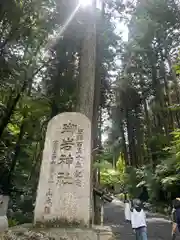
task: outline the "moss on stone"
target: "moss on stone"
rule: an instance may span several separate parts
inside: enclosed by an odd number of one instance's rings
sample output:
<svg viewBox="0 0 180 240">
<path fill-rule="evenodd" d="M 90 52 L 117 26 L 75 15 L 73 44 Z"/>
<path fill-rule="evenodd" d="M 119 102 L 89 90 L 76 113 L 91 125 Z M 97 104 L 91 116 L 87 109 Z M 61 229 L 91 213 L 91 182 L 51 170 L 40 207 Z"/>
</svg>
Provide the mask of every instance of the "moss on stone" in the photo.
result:
<svg viewBox="0 0 180 240">
<path fill-rule="evenodd" d="M 58 227 L 64 228 L 73 227 L 75 228 L 79 227 L 83 228 L 81 227 L 87 228 L 88 226 L 82 221 L 78 221 L 74 220 L 70 221 L 67 221 L 67 219 L 59 218 L 55 218 L 52 220 L 47 220 L 36 222 L 35 226 L 33 227 L 38 228 L 60 228 Z"/>
<path fill-rule="evenodd" d="M 48 234 L 43 232 L 39 232 L 29 231 L 21 232 L 21 230 L 18 231 L 18 230 L 14 232 L 9 230 L 9 231 L 6 232 L 0 235 L 0 239 L 3 240 L 55 240 L 55 238 L 48 236 Z M 61 239 L 60 237 L 60 240 L 64 240 L 63 238 Z"/>
</svg>

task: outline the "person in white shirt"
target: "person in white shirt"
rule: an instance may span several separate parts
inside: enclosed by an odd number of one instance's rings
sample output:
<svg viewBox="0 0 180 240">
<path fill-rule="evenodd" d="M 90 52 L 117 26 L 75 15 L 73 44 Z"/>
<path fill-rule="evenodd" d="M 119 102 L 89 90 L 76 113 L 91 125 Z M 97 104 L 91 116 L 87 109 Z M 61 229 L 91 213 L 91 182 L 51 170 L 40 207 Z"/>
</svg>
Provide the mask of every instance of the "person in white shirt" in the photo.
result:
<svg viewBox="0 0 180 240">
<path fill-rule="evenodd" d="M 147 240 L 147 231 L 146 216 L 144 210 L 143 210 L 141 201 L 139 199 L 135 199 L 134 201 L 133 199 L 133 205 L 131 209 L 131 223 L 132 227 L 136 234 L 136 240 Z"/>
</svg>

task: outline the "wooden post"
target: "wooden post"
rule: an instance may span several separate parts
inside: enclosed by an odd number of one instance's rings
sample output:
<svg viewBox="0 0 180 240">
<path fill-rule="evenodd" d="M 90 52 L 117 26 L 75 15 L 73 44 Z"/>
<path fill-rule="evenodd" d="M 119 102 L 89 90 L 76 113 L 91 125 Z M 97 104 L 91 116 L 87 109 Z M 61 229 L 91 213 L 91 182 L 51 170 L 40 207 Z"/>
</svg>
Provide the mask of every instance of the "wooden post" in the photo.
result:
<svg viewBox="0 0 180 240">
<path fill-rule="evenodd" d="M 102 199 L 101 208 L 101 226 L 105 225 L 104 224 L 104 201 Z"/>
</svg>

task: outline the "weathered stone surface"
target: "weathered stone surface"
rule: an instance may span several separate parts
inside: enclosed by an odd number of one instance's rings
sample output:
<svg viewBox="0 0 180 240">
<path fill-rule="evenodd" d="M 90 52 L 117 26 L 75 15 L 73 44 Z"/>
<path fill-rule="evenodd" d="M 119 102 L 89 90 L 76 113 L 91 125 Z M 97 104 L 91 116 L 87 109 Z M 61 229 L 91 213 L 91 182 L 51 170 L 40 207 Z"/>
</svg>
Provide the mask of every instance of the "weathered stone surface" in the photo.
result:
<svg viewBox="0 0 180 240">
<path fill-rule="evenodd" d="M 1 195 L 0 196 L 0 216 L 5 216 L 7 213 L 8 206 L 9 200 L 9 196 Z"/>
<path fill-rule="evenodd" d="M 90 218 L 91 196 L 90 184 L 91 174 L 91 125 L 89 119 L 85 116 L 79 113 L 63 113 L 55 117 L 49 122 L 47 130 L 40 175 L 35 210 L 35 224 L 48 224 L 48 227 L 74 225 L 89 225 Z"/>
<path fill-rule="evenodd" d="M 57 228 L 38 230 L 40 229 L 27 228 L 22 225 L 23 226 L 18 226 L 13 228 L 2 235 L 1 234 L 0 240 L 5 240 L 3 239 L 10 240 L 26 240 L 24 239 L 30 240 L 34 239 L 35 240 L 113 240 L 114 236 L 110 227 L 101 227 L 97 226 L 91 229 L 69 228 Z"/>
<path fill-rule="evenodd" d="M 9 196 L 0 195 L 0 232 L 2 232 L 8 229 L 8 220 L 6 215 L 7 213 L 9 198 Z"/>
<path fill-rule="evenodd" d="M 7 216 L 0 216 L 0 232 L 3 232 L 7 230 L 8 228 L 8 221 Z"/>
</svg>

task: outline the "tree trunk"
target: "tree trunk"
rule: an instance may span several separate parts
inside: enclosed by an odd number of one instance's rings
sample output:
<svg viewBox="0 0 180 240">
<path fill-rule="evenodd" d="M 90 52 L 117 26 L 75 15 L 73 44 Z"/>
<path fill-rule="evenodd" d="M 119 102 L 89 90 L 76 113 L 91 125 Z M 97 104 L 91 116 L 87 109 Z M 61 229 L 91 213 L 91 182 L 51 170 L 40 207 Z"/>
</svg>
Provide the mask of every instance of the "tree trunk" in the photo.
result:
<svg viewBox="0 0 180 240">
<path fill-rule="evenodd" d="M 8 176 L 7 187 L 9 191 L 9 188 L 11 185 L 14 172 L 17 162 L 20 151 L 20 145 L 23 138 L 24 134 L 25 123 L 23 119 L 20 129 L 20 132 L 18 138 L 18 140 L 17 140 L 14 152 L 14 156 L 13 156 L 11 164 L 9 174 Z"/>
<path fill-rule="evenodd" d="M 96 36 L 95 9 L 95 5 L 93 2 L 93 7 L 89 9 L 88 8 L 86 23 L 86 30 L 82 44 L 80 59 L 80 75 L 78 87 L 78 96 L 77 111 L 82 113 L 85 114 L 92 122 L 93 114 L 94 97 L 95 77 L 95 72 L 96 50 Z"/>
<path fill-rule="evenodd" d="M 141 166 L 144 164 L 144 142 L 143 140 L 144 130 L 141 125 L 140 118 L 139 120 L 140 116 L 139 118 L 140 109 L 137 107 L 135 110 L 135 128 L 136 142 L 135 146 L 136 152 L 137 160 L 136 160 L 138 165 Z"/>
<path fill-rule="evenodd" d="M 170 70 L 174 84 L 174 91 L 176 94 L 176 98 L 178 105 L 180 102 L 180 92 L 179 85 L 177 79 L 176 74 L 173 68 L 170 56 L 167 57 L 167 58 Z"/>
<path fill-rule="evenodd" d="M 174 128 L 174 124 L 173 115 L 171 110 L 169 110 L 169 108 L 172 104 L 170 93 L 169 86 L 168 87 L 168 82 L 165 66 L 165 64 L 162 58 L 162 73 L 164 81 L 165 90 L 166 94 L 166 103 L 167 101 L 166 105 L 168 116 L 168 121 L 169 119 L 168 123 L 169 127 L 169 132 L 172 132 Z"/>
<path fill-rule="evenodd" d="M 124 129 L 124 125 L 123 121 L 121 121 L 120 126 L 120 130 L 122 139 L 123 151 L 125 162 L 127 166 L 130 166 L 130 163 L 128 155 L 127 147 L 126 142 Z"/>
<path fill-rule="evenodd" d="M 156 67 L 153 62 L 152 67 L 152 80 L 153 86 L 155 93 L 155 102 L 157 107 L 158 105 L 159 109 L 159 110 L 155 113 L 157 121 L 157 125 L 156 132 L 162 134 L 165 132 L 166 135 L 169 140 L 169 135 L 168 124 L 166 118 L 167 120 L 167 115 L 165 111 L 166 106 L 165 105 L 164 96 L 162 87 L 160 83 L 160 79 L 157 76 L 157 71 Z M 163 128 L 164 125 L 164 130 Z"/>
<path fill-rule="evenodd" d="M 150 146 L 149 141 L 151 138 L 152 137 L 151 132 L 150 120 L 148 111 L 146 99 L 144 98 L 143 97 L 143 102 L 145 117 L 146 134 L 146 138 L 147 154 L 148 161 L 152 166 L 152 159 L 151 150 Z"/>
<path fill-rule="evenodd" d="M 173 89 L 176 96 L 176 103 L 179 104 L 180 104 L 180 91 L 178 81 L 177 79 L 175 70 L 173 68 L 171 58 L 168 54 L 167 58 L 170 70 L 170 71 L 172 78 L 174 84 Z M 179 113 L 180 112 L 176 112 L 175 115 L 177 123 L 177 127 L 180 128 Z"/>
<path fill-rule="evenodd" d="M 141 75 L 140 78 L 140 83 L 142 94 L 142 98 L 144 113 L 144 117 L 145 117 L 144 121 L 146 128 L 144 131 L 145 131 L 145 142 L 147 149 L 147 154 L 146 154 L 148 162 L 149 163 L 152 165 L 152 157 L 151 152 L 150 145 L 149 143 L 152 136 L 151 135 L 151 127 L 149 114 L 147 105 L 146 96 L 145 91 L 144 93 L 144 88 L 145 84 L 144 80 Z M 143 147 L 144 149 L 144 146 Z"/>
<path fill-rule="evenodd" d="M 13 114 L 17 104 L 20 99 L 22 92 L 23 94 L 26 88 L 26 83 L 25 81 L 21 88 L 19 92 L 15 98 L 14 99 L 10 98 L 8 103 L 7 106 L 7 110 L 1 121 L 0 126 L 0 139 L 2 135 L 9 122 L 12 115 Z"/>
<path fill-rule="evenodd" d="M 103 2 L 103 7 L 101 15 L 98 18 L 96 24 L 96 58 L 95 79 L 94 98 L 93 111 L 92 126 L 92 130 L 93 136 L 92 134 L 93 144 L 93 149 L 97 148 L 98 146 L 101 150 L 102 141 L 101 143 L 101 136 L 102 116 L 102 112 L 100 107 L 101 97 L 101 90 L 102 78 L 101 74 L 102 66 L 102 52 L 101 33 L 100 29 L 102 20 L 103 22 L 104 16 L 104 4 Z M 98 200 L 99 197 L 95 196 L 94 197 L 94 224 L 100 224 L 100 215 L 101 207 Z M 100 169 L 95 169 L 94 172 L 93 182 L 94 186 L 98 187 L 100 183 Z M 93 162 L 95 162 L 96 158 L 96 154 L 94 154 L 93 157 Z"/>
<path fill-rule="evenodd" d="M 96 1 L 94 0 L 92 4 L 92 7 L 87 10 L 86 19 L 84 20 L 86 25 L 86 29 L 82 43 L 80 57 L 80 73 L 78 85 L 78 94 L 77 105 L 76 110 L 81 113 L 87 116 L 91 122 L 92 123 L 93 118 L 94 104 L 95 78 L 96 46 Z M 95 200 L 93 195 L 92 201 L 93 199 L 94 203 L 94 209 L 92 210 L 96 210 L 96 198 Z M 92 133 L 92 138 L 93 136 L 93 129 L 91 129 Z M 93 194 L 93 187 L 92 190 L 92 196 Z M 93 147 L 93 143 L 92 141 L 92 145 Z M 94 220 L 94 215 L 93 218 Z"/>
<path fill-rule="evenodd" d="M 98 138 L 99 134 L 98 127 L 98 123 L 99 117 L 101 118 L 100 102 L 101 100 L 101 90 L 102 78 L 101 74 L 102 66 L 102 54 L 101 47 L 102 49 L 101 42 L 101 33 L 97 31 L 96 36 L 96 58 L 95 77 L 95 81 L 94 94 L 93 113 L 92 124 L 93 134 L 94 148 L 96 148 L 98 143 L 98 140 L 95 139 Z M 104 13 L 101 15 L 103 15 L 100 19 L 98 18 L 97 24 L 98 22 L 100 26 L 101 20 L 100 22 L 101 18 L 104 18 Z"/>
<path fill-rule="evenodd" d="M 132 120 L 131 114 L 129 110 L 126 111 L 127 128 L 128 135 L 129 149 L 130 160 L 131 166 L 137 166 L 137 162 L 135 145 L 134 127 L 132 123 L 133 123 L 133 118 Z"/>
</svg>

